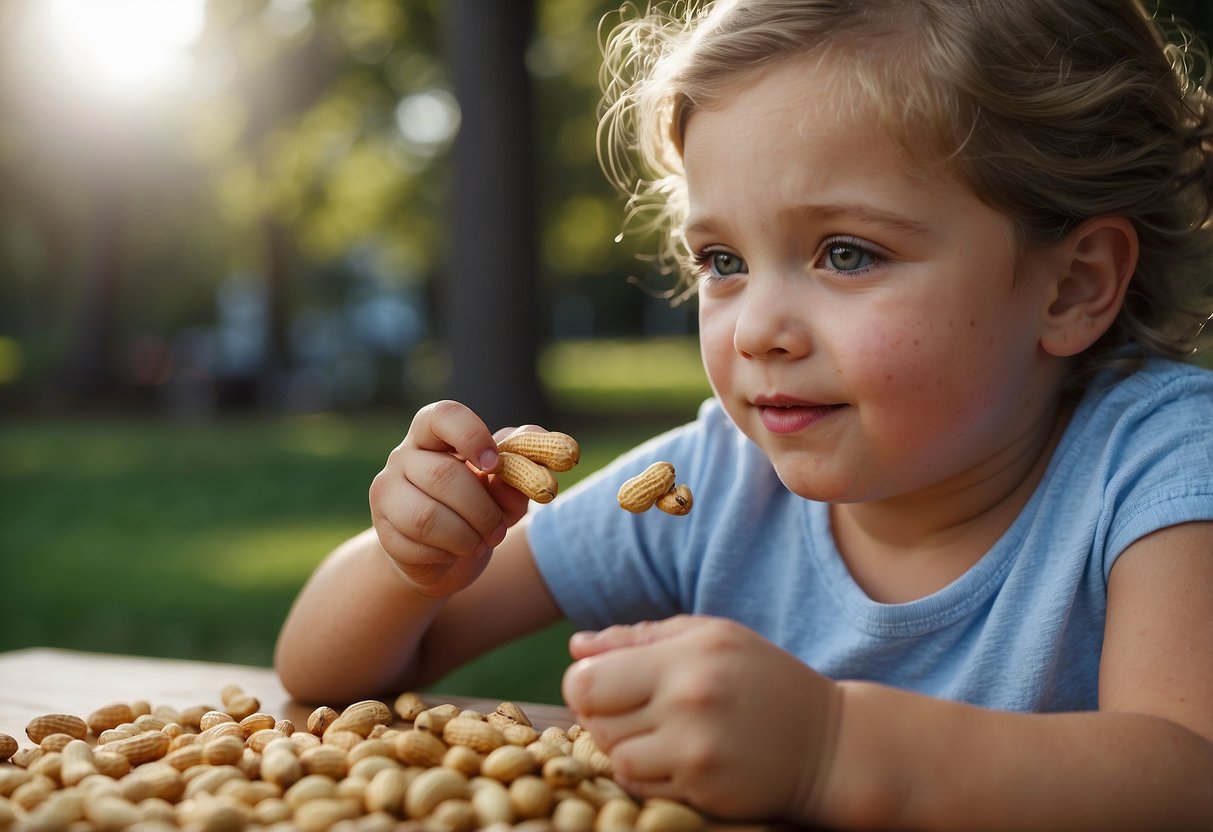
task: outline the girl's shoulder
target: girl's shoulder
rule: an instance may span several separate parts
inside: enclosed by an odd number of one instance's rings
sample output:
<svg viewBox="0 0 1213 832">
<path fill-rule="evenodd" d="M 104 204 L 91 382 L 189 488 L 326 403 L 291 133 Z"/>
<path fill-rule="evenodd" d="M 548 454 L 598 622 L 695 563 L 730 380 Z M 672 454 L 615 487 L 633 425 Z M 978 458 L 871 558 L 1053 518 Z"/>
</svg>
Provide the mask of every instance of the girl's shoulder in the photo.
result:
<svg viewBox="0 0 1213 832">
<path fill-rule="evenodd" d="M 1213 370 L 1193 364 L 1164 359 L 1151 359 L 1143 367 L 1122 378 L 1108 376 L 1094 381 L 1081 402 L 1076 415 L 1104 423 L 1110 419 L 1120 423 L 1157 422 L 1178 419 L 1194 419 L 1199 423 L 1213 422 Z"/>
<path fill-rule="evenodd" d="M 1123 508 L 1131 501 L 1156 502 L 1177 495 L 1213 495 L 1213 371 L 1194 365 L 1157 358 L 1125 377 L 1092 386 L 1075 412 L 1053 462 L 1047 479 L 1066 482 L 1075 493 L 1088 492 L 1107 504 Z"/>
<path fill-rule="evenodd" d="M 1052 459 L 1040 492 L 1048 495 L 1046 502 L 1054 507 L 1069 506 L 1079 517 L 1108 510 L 1121 515 L 1142 504 L 1157 505 L 1168 500 L 1198 498 L 1207 505 L 1207 496 L 1213 494 L 1213 371 L 1189 364 L 1156 358 L 1125 377 L 1096 379 L 1080 402 Z"/>
<path fill-rule="evenodd" d="M 1213 371 L 1193 365 L 1158 359 L 1114 383 L 1092 389 L 1079 407 L 1051 469 L 1045 502 L 1051 511 L 1067 515 L 1055 528 L 1073 524 L 1076 519 L 1099 530 L 1102 578 L 1106 580 L 1117 557 L 1130 544 L 1155 530 L 1185 522 L 1213 520 Z"/>
</svg>

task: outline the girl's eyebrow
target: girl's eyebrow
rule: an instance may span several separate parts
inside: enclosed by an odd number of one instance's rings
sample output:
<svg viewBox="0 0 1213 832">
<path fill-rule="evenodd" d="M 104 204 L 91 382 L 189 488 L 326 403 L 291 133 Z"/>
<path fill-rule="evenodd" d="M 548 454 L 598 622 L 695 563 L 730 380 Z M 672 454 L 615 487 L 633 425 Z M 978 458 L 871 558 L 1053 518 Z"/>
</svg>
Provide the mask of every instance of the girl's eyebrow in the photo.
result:
<svg viewBox="0 0 1213 832">
<path fill-rule="evenodd" d="M 823 203 L 819 204 L 803 203 L 780 209 L 775 216 L 781 224 L 792 225 L 809 220 L 820 222 L 827 221 L 859 222 L 876 225 L 898 234 L 909 236 L 925 236 L 933 232 L 930 226 L 891 212 L 866 204 Z M 709 215 L 689 217 L 683 228 L 683 234 L 714 232 L 722 226 L 730 224 Z"/>
<path fill-rule="evenodd" d="M 891 231 L 911 236 L 921 236 L 930 234 L 932 229 L 928 225 L 865 203 L 825 203 L 821 204 L 803 203 L 780 209 L 775 216 L 781 223 L 790 224 L 807 220 L 837 220 L 868 223 L 884 227 Z"/>
</svg>

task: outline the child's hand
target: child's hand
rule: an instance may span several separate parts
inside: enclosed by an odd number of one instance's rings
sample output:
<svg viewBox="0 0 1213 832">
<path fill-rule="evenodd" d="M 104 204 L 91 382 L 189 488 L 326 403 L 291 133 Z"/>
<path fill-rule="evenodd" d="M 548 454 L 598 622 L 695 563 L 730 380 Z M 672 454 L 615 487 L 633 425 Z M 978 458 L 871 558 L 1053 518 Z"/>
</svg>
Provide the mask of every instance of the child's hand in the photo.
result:
<svg viewBox="0 0 1213 832">
<path fill-rule="evenodd" d="M 567 703 L 612 761 L 616 781 L 641 797 L 669 797 L 684 800 L 707 812 L 726 818 L 799 818 L 811 809 L 817 778 L 827 773 L 838 716 L 839 690 L 834 683 L 749 629 L 725 619 L 681 616 L 663 621 L 612 627 L 597 633 L 577 633 L 569 643 L 575 662 L 565 674 L 562 690 Z"/>
<path fill-rule="evenodd" d="M 427 406 L 417 413 L 404 440 L 390 455 L 384 468 L 375 478 L 369 491 L 373 523 L 380 545 L 419 594 L 438 598 L 461 590 L 482 573 L 493 547 L 501 542 L 509 528 L 527 512 L 527 497 L 489 474 L 497 468 L 499 459 L 494 437 L 476 413 L 456 402 L 444 401 Z M 512 431 L 500 431 L 503 438 Z"/>
</svg>

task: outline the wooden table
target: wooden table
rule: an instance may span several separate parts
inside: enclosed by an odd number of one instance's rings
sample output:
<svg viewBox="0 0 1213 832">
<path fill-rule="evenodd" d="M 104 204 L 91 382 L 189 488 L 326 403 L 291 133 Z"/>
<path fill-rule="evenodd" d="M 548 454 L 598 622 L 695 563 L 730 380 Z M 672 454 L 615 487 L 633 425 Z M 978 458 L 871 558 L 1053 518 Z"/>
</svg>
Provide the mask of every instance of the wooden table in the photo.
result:
<svg viewBox="0 0 1213 832">
<path fill-rule="evenodd" d="M 47 713 L 65 713 L 87 718 L 90 713 L 106 704 L 144 700 L 153 706 L 166 705 L 179 709 L 205 704 L 220 706 L 220 691 L 225 685 L 235 684 L 260 701 L 262 711 L 304 725 L 313 708 L 293 701 L 271 669 L 229 664 L 80 652 L 46 648 L 33 648 L 0 654 L 0 732 L 16 738 L 21 746 L 31 745 L 24 728 L 33 717 Z M 572 721 L 572 713 L 563 707 L 531 703 L 518 703 L 537 726 L 559 725 L 566 728 Z M 446 701 L 487 713 L 495 709 L 500 700 L 437 695 L 426 699 L 436 705 Z"/>
</svg>

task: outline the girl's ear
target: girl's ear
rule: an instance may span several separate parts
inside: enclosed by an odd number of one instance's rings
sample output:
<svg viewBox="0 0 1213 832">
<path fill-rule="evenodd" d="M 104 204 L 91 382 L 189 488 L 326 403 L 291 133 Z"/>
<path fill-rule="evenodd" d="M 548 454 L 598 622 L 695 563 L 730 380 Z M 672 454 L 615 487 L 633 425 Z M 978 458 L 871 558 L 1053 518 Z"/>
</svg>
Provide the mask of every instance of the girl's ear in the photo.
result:
<svg viewBox="0 0 1213 832">
<path fill-rule="evenodd" d="M 1088 348 L 1107 331 L 1120 311 L 1129 282 L 1136 268 L 1139 244 L 1135 228 L 1128 219 L 1121 217 L 1096 217 L 1076 227 L 1055 250 L 1057 255 L 1052 298 L 1047 310 L 1040 344 L 1047 353 L 1060 357 L 1073 356 Z"/>
</svg>

